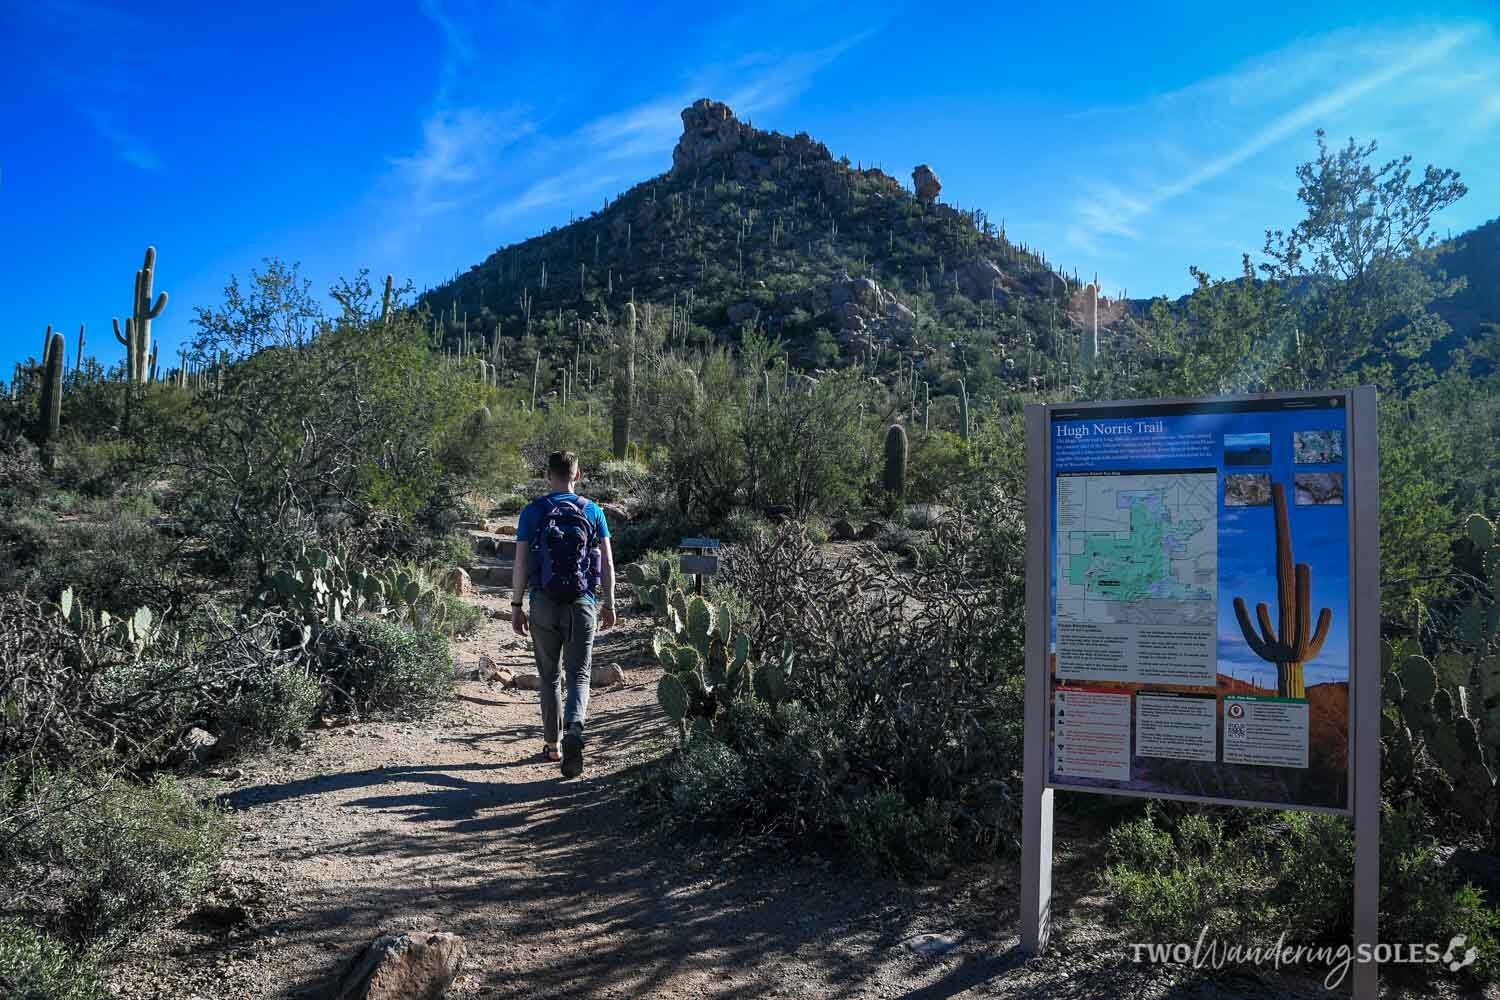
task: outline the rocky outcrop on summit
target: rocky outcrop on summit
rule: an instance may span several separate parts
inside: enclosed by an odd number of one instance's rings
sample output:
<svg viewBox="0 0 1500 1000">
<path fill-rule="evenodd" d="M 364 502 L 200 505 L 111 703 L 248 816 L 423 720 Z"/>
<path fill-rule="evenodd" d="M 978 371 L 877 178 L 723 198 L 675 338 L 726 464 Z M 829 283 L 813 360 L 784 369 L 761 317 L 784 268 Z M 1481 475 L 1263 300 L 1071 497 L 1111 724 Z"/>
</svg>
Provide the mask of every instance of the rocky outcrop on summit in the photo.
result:
<svg viewBox="0 0 1500 1000">
<path fill-rule="evenodd" d="M 684 130 L 674 150 L 672 175 L 680 176 L 688 171 L 715 162 L 738 181 L 762 180 L 780 174 L 790 166 L 809 161 L 831 161 L 832 157 L 826 146 L 803 132 L 791 137 L 776 133 L 762 132 L 737 119 L 729 105 L 703 97 L 681 112 Z"/>
<path fill-rule="evenodd" d="M 736 119 L 732 111 L 726 104 L 705 98 L 699 100 L 681 112 L 684 130 L 673 152 L 673 173 L 677 174 L 719 156 L 734 152 L 741 144 L 749 127 Z"/>
<path fill-rule="evenodd" d="M 936 202 L 941 190 L 941 184 L 939 178 L 929 165 L 923 164 L 916 167 L 913 172 L 913 184 L 916 197 L 919 202 L 925 205 L 930 205 Z"/>
</svg>

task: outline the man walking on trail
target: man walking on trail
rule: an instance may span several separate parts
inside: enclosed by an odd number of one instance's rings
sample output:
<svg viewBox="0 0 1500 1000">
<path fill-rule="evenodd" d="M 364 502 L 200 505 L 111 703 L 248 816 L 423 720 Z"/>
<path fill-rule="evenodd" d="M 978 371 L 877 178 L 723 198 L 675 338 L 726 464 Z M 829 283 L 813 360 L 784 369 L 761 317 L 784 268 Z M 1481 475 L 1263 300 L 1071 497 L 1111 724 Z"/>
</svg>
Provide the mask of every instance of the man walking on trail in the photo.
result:
<svg viewBox="0 0 1500 1000">
<path fill-rule="evenodd" d="M 560 763 L 564 778 L 576 777 L 583 769 L 584 726 L 589 699 L 592 646 L 596 628 L 608 629 L 616 623 L 614 570 L 608 525 L 601 507 L 573 492 L 580 473 L 575 453 L 561 450 L 547 457 L 548 494 L 528 504 L 520 514 L 512 586 L 512 627 L 518 636 L 532 635 L 541 688 L 540 694 L 544 733 L 543 759 Z M 522 605 L 530 586 L 530 617 Z M 557 746 L 562 729 L 561 753 Z"/>
</svg>

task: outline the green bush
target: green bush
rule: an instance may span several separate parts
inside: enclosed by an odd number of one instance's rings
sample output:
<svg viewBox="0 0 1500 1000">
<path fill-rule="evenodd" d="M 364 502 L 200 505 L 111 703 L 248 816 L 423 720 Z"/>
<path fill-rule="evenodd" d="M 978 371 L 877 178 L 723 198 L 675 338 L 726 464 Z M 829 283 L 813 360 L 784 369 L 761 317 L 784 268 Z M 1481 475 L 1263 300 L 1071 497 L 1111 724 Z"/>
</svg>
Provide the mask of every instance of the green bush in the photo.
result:
<svg viewBox="0 0 1500 1000">
<path fill-rule="evenodd" d="M 318 706 L 322 696 L 318 680 L 300 662 L 276 665 L 238 692 L 226 709 L 226 719 L 237 728 L 241 742 L 298 745 Z"/>
<path fill-rule="evenodd" d="M 468 636 L 475 632 L 484 614 L 481 609 L 458 596 L 447 592 L 440 592 L 438 599 L 442 602 L 442 610 L 434 615 L 434 626 L 436 631 L 445 636 Z"/>
<path fill-rule="evenodd" d="M 24 921 L 12 918 L 0 921 L 0 993 L 10 1000 L 107 1000 L 108 994 L 96 963 L 90 955 L 78 953 Z"/>
<path fill-rule="evenodd" d="M 0 858 L 0 879 L 11 898 L 25 900 L 59 932 L 72 939 L 110 947 L 171 914 L 203 893 L 217 869 L 227 828 L 218 813 L 195 802 L 180 785 L 164 777 L 148 785 L 133 785 L 121 776 L 100 787 L 71 774 L 40 773 L 24 789 L 11 782 L 5 807 L 17 831 Z"/>
<path fill-rule="evenodd" d="M 905 875 L 941 875 L 948 869 L 955 855 L 952 804 L 929 799 L 915 808 L 897 791 L 885 790 L 856 799 L 850 806 L 847 820 L 849 843 L 855 854 L 876 870 L 886 870 Z"/>
<path fill-rule="evenodd" d="M 405 716 L 428 714 L 451 692 L 455 672 L 446 639 L 437 633 L 413 631 L 392 621 L 375 618 L 357 618 L 328 629 L 319 636 L 317 650 L 318 668 L 324 682 L 331 686 L 336 705 L 363 713 L 387 713 Z"/>
<path fill-rule="evenodd" d="M 740 812 L 750 797 L 745 761 L 726 746 L 710 738 L 693 740 L 673 758 L 667 769 L 667 796 L 675 816 L 687 823 L 714 823 L 726 820 Z"/>
<path fill-rule="evenodd" d="M 1109 834 L 1105 881 L 1126 927 L 1158 941 L 1194 941 L 1206 925 L 1212 937 L 1252 936 L 1273 939 L 1283 931 L 1292 944 L 1345 943 L 1352 934 L 1353 837 L 1347 820 L 1337 816 L 1291 812 L 1233 817 L 1239 828 L 1229 832 L 1226 820 L 1197 810 L 1177 810 L 1173 819 L 1149 806 L 1142 816 L 1119 825 Z M 1486 906 L 1479 894 L 1441 863 L 1430 817 L 1416 810 L 1386 809 L 1381 828 L 1381 932 L 1382 940 L 1445 945 L 1452 935 L 1463 934 L 1480 955 L 1476 964 L 1460 974 L 1467 979 L 1489 981 L 1500 973 L 1500 913 Z M 1414 974 L 1447 976 L 1447 970 L 1426 967 Z"/>
<path fill-rule="evenodd" d="M 178 543 L 157 530 L 145 516 L 110 505 L 103 514 L 64 522 L 37 508 L 0 516 L 0 589 L 27 589 L 36 594 L 55 597 L 68 587 L 92 604 L 120 614 L 132 613 L 139 606 L 165 607 L 180 602 L 184 588 L 183 567 L 177 557 Z M 129 503 L 140 505 L 138 497 Z"/>
</svg>

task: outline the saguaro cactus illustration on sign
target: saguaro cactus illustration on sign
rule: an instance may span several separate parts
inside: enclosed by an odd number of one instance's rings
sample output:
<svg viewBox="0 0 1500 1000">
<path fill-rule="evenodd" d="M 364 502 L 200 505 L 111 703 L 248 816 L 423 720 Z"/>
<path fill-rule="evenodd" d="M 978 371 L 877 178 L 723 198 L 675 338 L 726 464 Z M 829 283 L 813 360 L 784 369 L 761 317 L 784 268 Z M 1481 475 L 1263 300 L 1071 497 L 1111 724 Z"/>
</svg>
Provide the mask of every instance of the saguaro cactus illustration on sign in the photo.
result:
<svg viewBox="0 0 1500 1000">
<path fill-rule="evenodd" d="M 1272 486 L 1275 521 L 1279 620 L 1273 628 L 1267 603 L 1259 602 L 1256 609 L 1260 632 L 1251 621 L 1244 598 L 1236 597 L 1233 603 L 1238 622 L 1248 645 L 1259 657 L 1278 666 L 1278 696 L 1305 699 L 1304 665 L 1318 655 L 1326 639 L 1332 622 L 1332 611 L 1326 607 L 1320 611 L 1315 632 L 1311 626 L 1311 570 L 1308 564 L 1295 563 L 1284 485 L 1277 483 Z"/>
</svg>

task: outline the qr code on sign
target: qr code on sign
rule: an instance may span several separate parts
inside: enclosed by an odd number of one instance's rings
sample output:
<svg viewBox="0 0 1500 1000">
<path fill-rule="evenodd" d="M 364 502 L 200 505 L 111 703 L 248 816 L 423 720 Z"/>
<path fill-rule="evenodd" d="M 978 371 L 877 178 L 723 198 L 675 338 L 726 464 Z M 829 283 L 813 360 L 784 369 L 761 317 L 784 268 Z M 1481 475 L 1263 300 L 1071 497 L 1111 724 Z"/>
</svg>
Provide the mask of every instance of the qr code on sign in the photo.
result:
<svg viewBox="0 0 1500 1000">
<path fill-rule="evenodd" d="M 1226 735 L 1231 738 L 1244 739 L 1247 735 L 1246 724 L 1242 722 L 1237 722 L 1228 724 L 1226 731 Z"/>
</svg>

